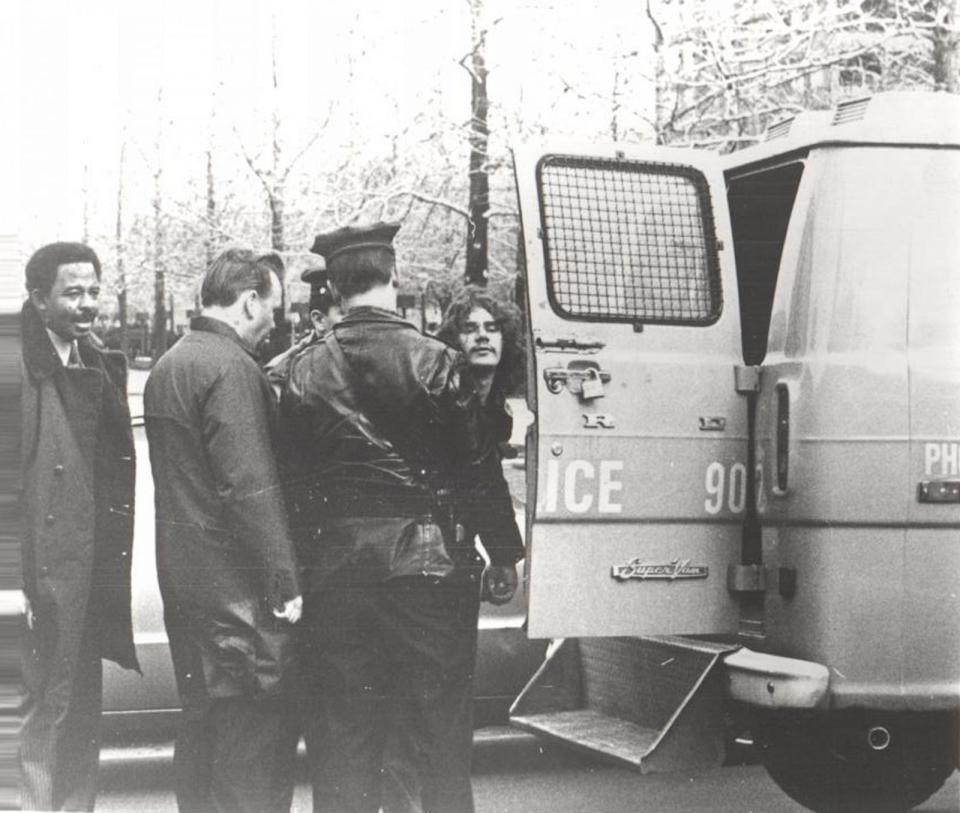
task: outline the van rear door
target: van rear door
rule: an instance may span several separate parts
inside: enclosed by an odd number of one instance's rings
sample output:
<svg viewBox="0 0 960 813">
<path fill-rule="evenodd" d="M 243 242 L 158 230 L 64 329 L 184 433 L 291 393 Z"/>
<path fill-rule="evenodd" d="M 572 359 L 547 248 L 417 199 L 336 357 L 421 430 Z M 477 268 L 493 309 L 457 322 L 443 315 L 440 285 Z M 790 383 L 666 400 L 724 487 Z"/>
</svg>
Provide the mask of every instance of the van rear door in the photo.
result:
<svg viewBox="0 0 960 813">
<path fill-rule="evenodd" d="M 525 241 L 528 307 L 532 337 L 531 406 L 537 418 L 528 451 L 529 502 L 529 634 L 534 637 L 733 633 L 738 629 L 738 607 L 727 588 L 727 565 L 739 562 L 742 518 L 747 505 L 747 409 L 736 383 L 741 357 L 736 278 L 722 175 L 715 155 L 687 150 L 590 146 L 587 150 L 566 147 L 528 148 L 514 154 Z"/>
</svg>

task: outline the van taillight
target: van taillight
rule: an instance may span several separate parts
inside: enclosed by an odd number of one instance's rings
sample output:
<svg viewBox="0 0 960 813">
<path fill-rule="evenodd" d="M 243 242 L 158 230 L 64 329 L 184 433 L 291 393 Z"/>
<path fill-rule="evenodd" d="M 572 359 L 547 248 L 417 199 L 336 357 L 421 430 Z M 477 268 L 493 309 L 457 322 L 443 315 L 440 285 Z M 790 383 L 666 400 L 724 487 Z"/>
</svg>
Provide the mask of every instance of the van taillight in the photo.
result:
<svg viewBox="0 0 960 813">
<path fill-rule="evenodd" d="M 777 487 L 781 492 L 786 491 L 788 482 L 789 454 L 789 420 L 790 416 L 789 393 L 786 385 L 780 384 L 776 386 L 777 400 L 776 450 L 777 478 Z"/>
</svg>

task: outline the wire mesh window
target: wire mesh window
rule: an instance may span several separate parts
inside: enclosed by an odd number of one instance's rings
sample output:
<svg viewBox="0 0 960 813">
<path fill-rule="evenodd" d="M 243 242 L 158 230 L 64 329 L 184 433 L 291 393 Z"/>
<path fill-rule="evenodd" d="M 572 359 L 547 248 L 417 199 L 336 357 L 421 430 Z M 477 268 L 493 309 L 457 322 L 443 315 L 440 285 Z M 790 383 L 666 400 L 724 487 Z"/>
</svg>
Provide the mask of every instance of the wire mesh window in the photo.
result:
<svg viewBox="0 0 960 813">
<path fill-rule="evenodd" d="M 702 174 L 690 168 L 615 159 L 587 159 L 564 156 L 547 156 L 539 163 L 538 172 L 548 285 L 554 308 L 566 318 L 641 323 L 707 325 L 719 318 L 722 302 L 715 234 L 708 187 Z"/>
</svg>

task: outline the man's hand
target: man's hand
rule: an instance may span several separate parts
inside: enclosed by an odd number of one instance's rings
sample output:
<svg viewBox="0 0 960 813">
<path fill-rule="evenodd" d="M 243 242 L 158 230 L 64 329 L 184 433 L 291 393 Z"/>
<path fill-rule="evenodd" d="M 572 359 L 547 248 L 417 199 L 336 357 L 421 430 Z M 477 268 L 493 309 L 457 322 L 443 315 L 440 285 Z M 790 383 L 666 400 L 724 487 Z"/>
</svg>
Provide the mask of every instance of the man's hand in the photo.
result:
<svg viewBox="0 0 960 813">
<path fill-rule="evenodd" d="M 518 584 L 518 577 L 515 565 L 499 566 L 490 565 L 483 571 L 482 580 L 481 599 L 495 605 L 502 605 L 510 601 L 516 591 Z"/>
<path fill-rule="evenodd" d="M 282 609 L 274 609 L 273 611 L 275 616 L 285 620 L 292 624 L 297 623 L 301 617 L 302 613 L 302 607 L 303 603 L 302 594 L 286 602 Z"/>
</svg>

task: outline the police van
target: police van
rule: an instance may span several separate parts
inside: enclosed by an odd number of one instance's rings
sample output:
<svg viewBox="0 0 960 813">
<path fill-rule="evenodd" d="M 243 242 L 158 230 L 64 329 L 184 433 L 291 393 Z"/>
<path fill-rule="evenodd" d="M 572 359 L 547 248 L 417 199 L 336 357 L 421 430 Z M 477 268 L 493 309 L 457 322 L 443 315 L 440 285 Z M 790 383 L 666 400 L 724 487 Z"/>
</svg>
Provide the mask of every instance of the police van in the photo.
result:
<svg viewBox="0 0 960 813">
<path fill-rule="evenodd" d="M 960 631 L 960 98 L 941 93 L 887 93 L 788 119 L 769 129 L 762 143 L 729 155 L 655 146 L 548 144 L 514 152 L 525 247 L 529 338 L 528 405 L 537 418 L 527 437 L 529 635 L 554 639 L 545 662 L 513 706 L 512 720 L 523 728 L 649 771 L 721 763 L 732 720 L 750 730 L 769 773 L 787 794 L 814 810 L 907 810 L 933 794 L 957 766 Z"/>
</svg>

